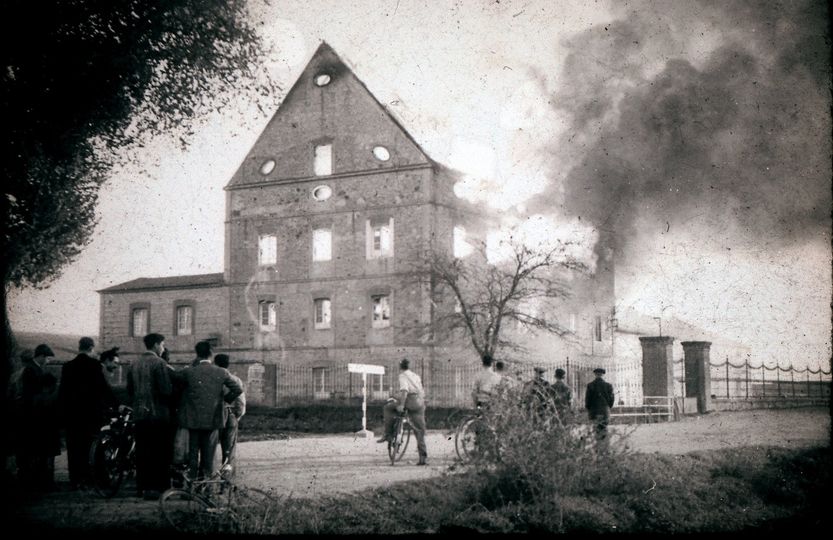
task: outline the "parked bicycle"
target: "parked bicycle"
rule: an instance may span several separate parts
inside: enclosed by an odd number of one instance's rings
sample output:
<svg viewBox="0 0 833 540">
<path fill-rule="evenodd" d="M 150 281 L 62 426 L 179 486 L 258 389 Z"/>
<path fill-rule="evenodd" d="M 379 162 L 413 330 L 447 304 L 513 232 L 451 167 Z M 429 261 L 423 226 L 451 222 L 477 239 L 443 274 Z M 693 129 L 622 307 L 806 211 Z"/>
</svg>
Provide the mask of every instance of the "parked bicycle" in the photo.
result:
<svg viewBox="0 0 833 540">
<path fill-rule="evenodd" d="M 117 494 L 124 481 L 135 472 L 135 447 L 134 424 L 132 420 L 132 408 L 122 405 L 115 410 L 109 424 L 103 426 L 90 448 L 89 460 L 93 476 L 93 487 L 98 494 L 105 497 L 112 497 Z"/>
<path fill-rule="evenodd" d="M 207 479 L 195 480 L 183 473 L 183 486 L 170 488 L 160 496 L 161 512 L 167 522 L 178 531 L 189 533 L 246 533 L 255 534 L 264 532 L 267 518 L 276 510 L 279 499 L 276 495 L 259 489 L 243 487 L 233 483 L 231 479 L 231 467 L 225 462 L 222 468 Z"/>
<path fill-rule="evenodd" d="M 394 437 L 388 441 L 388 453 L 392 466 L 403 457 L 410 440 L 412 430 L 407 409 L 404 409 L 403 412 L 398 414 L 394 421 L 393 430 Z"/>
<path fill-rule="evenodd" d="M 483 416 L 483 410 L 478 408 L 476 413 L 467 415 L 461 419 L 454 433 L 454 441 L 455 451 L 460 461 L 467 463 L 479 458 L 486 457 L 487 453 L 497 451 L 496 442 L 497 435 Z"/>
</svg>

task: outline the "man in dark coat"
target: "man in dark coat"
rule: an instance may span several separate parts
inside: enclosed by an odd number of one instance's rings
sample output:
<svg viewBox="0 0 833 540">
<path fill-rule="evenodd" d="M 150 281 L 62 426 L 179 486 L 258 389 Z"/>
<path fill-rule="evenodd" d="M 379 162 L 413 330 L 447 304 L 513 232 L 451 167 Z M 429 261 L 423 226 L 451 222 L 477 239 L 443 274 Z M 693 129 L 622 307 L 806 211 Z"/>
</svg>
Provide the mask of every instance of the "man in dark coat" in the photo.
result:
<svg viewBox="0 0 833 540">
<path fill-rule="evenodd" d="M 589 419 L 595 423 L 595 430 L 597 442 L 603 445 L 607 445 L 607 428 L 610 416 L 610 410 L 614 404 L 614 395 L 613 388 L 611 384 L 603 380 L 605 370 L 601 368 L 596 368 L 593 372 L 596 378 L 586 386 L 585 405 L 588 412 Z"/>
<path fill-rule="evenodd" d="M 226 370 L 212 363 L 212 350 L 209 342 L 201 341 L 196 344 L 195 349 L 199 361 L 197 365 L 173 373 L 174 379 L 180 381 L 184 388 L 178 412 L 179 426 L 189 429 L 189 474 L 190 478 L 209 477 L 214 473 L 214 458 L 219 441 L 219 431 L 226 426 L 228 412 L 225 404 L 233 402 L 243 391 L 242 385 Z"/>
<path fill-rule="evenodd" d="M 102 426 L 108 421 L 110 409 L 118 405 L 115 395 L 103 375 L 99 361 L 93 357 L 94 342 L 92 338 L 82 337 L 79 341 L 79 354 L 62 367 L 58 398 L 60 409 L 64 417 L 70 485 L 72 489 L 88 487 L 92 485 L 92 477 L 89 464 L 89 452 L 93 441 Z"/>
<path fill-rule="evenodd" d="M 49 345 L 42 344 L 37 346 L 34 352 L 26 350 L 21 354 L 22 366 L 12 377 L 9 391 L 12 408 L 11 424 L 14 443 L 19 486 L 23 489 L 36 491 L 52 489 L 54 482 L 54 457 L 60 454 L 60 439 L 56 406 L 56 380 L 54 376 L 44 371 L 43 367 L 49 357 L 55 357 Z"/>
<path fill-rule="evenodd" d="M 566 374 L 565 370 L 558 367 L 555 371 L 555 381 L 550 387 L 553 397 L 558 418 L 563 423 L 569 422 L 569 416 L 571 409 L 571 399 L 572 395 L 571 390 L 564 380 Z"/>
<path fill-rule="evenodd" d="M 167 364 L 160 356 L 164 349 L 164 335 L 152 333 L 143 337 L 144 344 L 147 350 L 137 359 L 131 363 L 127 376 L 127 391 L 132 403 L 135 426 L 136 456 L 136 479 L 138 495 L 150 500 L 158 498 L 160 494 L 170 486 L 170 468 L 173 451 L 173 431 L 171 423 L 170 402 L 172 391 L 171 375 Z"/>
</svg>

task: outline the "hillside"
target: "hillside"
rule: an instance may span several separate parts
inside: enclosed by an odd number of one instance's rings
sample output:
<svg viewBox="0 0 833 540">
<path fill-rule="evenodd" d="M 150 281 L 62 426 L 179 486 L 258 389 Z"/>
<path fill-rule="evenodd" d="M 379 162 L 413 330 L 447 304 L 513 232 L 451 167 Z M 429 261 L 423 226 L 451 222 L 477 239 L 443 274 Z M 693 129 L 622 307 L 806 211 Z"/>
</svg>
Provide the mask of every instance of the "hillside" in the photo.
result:
<svg viewBox="0 0 833 540">
<path fill-rule="evenodd" d="M 26 332 L 19 332 L 14 334 L 17 341 L 17 350 L 14 355 L 16 358 L 20 351 L 26 348 L 34 349 L 39 344 L 44 343 L 50 346 L 55 354 L 56 360 L 70 360 L 77 354 L 78 348 L 78 340 L 84 336 L 78 335 L 52 334 L 48 333 Z M 97 341 L 97 336 L 88 336 Z"/>
</svg>

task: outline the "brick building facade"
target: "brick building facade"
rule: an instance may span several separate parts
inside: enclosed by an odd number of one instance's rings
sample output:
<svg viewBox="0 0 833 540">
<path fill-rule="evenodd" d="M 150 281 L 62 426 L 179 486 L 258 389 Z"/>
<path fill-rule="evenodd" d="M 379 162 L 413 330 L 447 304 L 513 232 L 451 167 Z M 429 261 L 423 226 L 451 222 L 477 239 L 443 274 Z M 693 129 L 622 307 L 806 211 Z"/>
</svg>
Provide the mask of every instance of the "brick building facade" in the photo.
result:
<svg viewBox="0 0 833 540">
<path fill-rule="evenodd" d="M 454 305 L 439 298 L 426 264 L 426 255 L 436 251 L 451 254 L 455 227 L 472 219 L 472 210 L 453 194 L 458 174 L 431 159 L 326 43 L 321 45 L 226 187 L 225 260 L 223 274 L 139 279 L 101 290 L 101 347 L 121 346 L 124 360 L 143 351 L 141 336 L 148 332 L 164 333 L 175 363 L 192 359 L 194 342 L 206 338 L 232 357 L 233 370 L 247 381 L 253 401 L 274 404 L 297 399 L 330 399 L 361 394 L 360 381 L 346 371 L 348 361 L 385 365 L 386 375 L 371 377 L 371 397 L 382 398 L 395 388 L 398 359 L 409 357 L 435 403 L 459 403 L 468 399 L 468 381 L 478 362 L 466 344 L 438 343 L 435 334 L 439 312 Z M 533 361 L 554 366 L 571 355 L 577 368 L 608 364 L 612 351 L 612 255 L 600 256 L 600 272 L 587 283 L 577 285 L 575 297 L 564 306 L 576 339 L 530 338 L 541 356 Z"/>
</svg>

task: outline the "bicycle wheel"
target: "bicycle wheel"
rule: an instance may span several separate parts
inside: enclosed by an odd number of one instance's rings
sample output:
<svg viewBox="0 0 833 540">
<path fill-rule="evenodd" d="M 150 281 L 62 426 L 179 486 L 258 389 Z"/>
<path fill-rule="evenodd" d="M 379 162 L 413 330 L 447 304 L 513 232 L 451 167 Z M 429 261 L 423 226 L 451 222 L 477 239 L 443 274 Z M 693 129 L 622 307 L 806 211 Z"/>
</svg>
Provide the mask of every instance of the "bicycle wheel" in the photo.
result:
<svg viewBox="0 0 833 540">
<path fill-rule="evenodd" d="M 402 437 L 405 425 L 405 419 L 399 415 L 393 423 L 393 439 L 388 441 L 388 456 L 390 459 L 390 464 L 392 465 L 397 462 L 400 456 L 399 451 L 402 446 Z"/>
<path fill-rule="evenodd" d="M 227 507 L 217 507 L 209 500 L 199 495 L 180 489 L 169 489 L 163 493 L 160 499 L 161 512 L 168 524 L 179 532 L 198 533 L 212 533 L 224 531 L 229 520 L 229 511 Z"/>
<path fill-rule="evenodd" d="M 407 449 L 411 436 L 412 429 L 410 423 L 411 422 L 403 421 L 401 431 L 401 439 L 398 450 L 396 454 L 395 461 L 399 461 L 404 455 Z"/>
<path fill-rule="evenodd" d="M 126 467 L 118 438 L 114 437 L 109 433 L 103 433 L 94 440 L 90 450 L 89 459 L 93 477 L 93 487 L 97 494 L 104 497 L 112 497 L 117 493 L 128 472 Z"/>
<path fill-rule="evenodd" d="M 483 455 L 482 447 L 486 441 L 485 433 L 490 429 L 480 417 L 473 417 L 464 422 L 458 432 L 455 441 L 455 449 L 459 458 L 464 462 L 468 462 Z"/>
<path fill-rule="evenodd" d="M 462 439 L 468 423 L 476 417 L 472 416 L 465 416 L 454 430 L 454 442 L 455 452 L 461 461 L 466 461 L 467 458 L 465 452 Z"/>
</svg>

